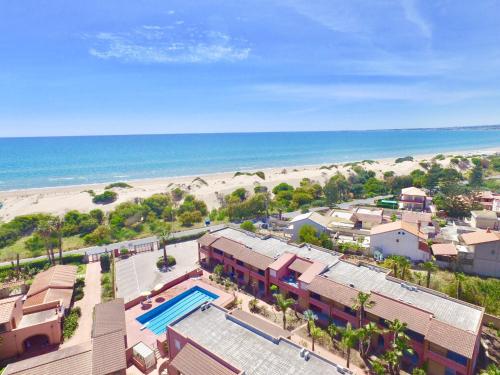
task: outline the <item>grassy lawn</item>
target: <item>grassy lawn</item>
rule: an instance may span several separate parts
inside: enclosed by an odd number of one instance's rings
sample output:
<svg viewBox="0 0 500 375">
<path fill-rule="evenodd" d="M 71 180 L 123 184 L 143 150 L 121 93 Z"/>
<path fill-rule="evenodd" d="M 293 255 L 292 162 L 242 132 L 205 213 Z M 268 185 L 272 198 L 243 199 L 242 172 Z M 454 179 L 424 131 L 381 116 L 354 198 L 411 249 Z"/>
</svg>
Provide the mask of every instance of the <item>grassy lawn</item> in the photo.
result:
<svg viewBox="0 0 500 375">
<path fill-rule="evenodd" d="M 31 237 L 23 237 L 17 241 L 13 244 L 4 248 L 0 249 L 0 261 L 7 261 L 16 259 L 16 254 L 20 254 L 20 258 L 25 258 L 41 256 L 46 254 L 45 250 L 38 251 L 34 252 L 30 251 L 25 247 L 25 242 Z M 77 235 L 69 237 L 63 238 L 63 251 L 71 250 L 80 248 L 85 247 L 84 240 Z M 58 249 L 55 249 L 56 254 Z"/>
</svg>

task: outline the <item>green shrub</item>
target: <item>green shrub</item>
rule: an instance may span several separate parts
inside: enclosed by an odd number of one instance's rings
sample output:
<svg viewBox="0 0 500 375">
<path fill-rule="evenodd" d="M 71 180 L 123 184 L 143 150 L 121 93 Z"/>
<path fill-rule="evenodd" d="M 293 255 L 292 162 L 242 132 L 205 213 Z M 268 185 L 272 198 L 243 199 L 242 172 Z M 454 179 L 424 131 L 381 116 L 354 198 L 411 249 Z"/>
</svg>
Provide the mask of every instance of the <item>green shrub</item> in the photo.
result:
<svg viewBox="0 0 500 375">
<path fill-rule="evenodd" d="M 244 222 L 240 224 L 240 228 L 247 231 L 254 232 L 256 231 L 256 228 L 252 221 L 244 221 Z"/>
<path fill-rule="evenodd" d="M 107 189 L 118 188 L 132 188 L 132 186 L 124 182 L 115 182 L 117 183 L 112 183 L 107 185 L 105 188 L 107 191 Z"/>
<path fill-rule="evenodd" d="M 74 296 L 73 294 L 74 301 L 78 301 L 82 299 L 84 297 L 84 293 L 85 281 L 83 278 L 77 278 L 75 283 L 74 290 Z"/>
<path fill-rule="evenodd" d="M 414 160 L 412 156 L 405 156 L 407 157 L 403 157 L 395 159 L 395 163 L 401 163 L 407 161 L 412 161 Z"/>
<path fill-rule="evenodd" d="M 74 307 L 70 312 L 64 319 L 63 326 L 63 335 L 64 339 L 68 339 L 72 337 L 78 327 L 78 322 L 79 318 L 81 315 L 81 311 L 79 307 Z"/>
<path fill-rule="evenodd" d="M 176 264 L 176 259 L 171 255 L 167 255 L 167 262 L 169 267 L 170 267 Z M 161 257 L 159 257 L 156 263 L 156 265 L 158 269 L 162 269 L 164 265 L 164 259 L 162 255 Z"/>
<path fill-rule="evenodd" d="M 24 215 L 15 217 L 14 219 L 6 223 L 0 225 L 0 248 L 5 247 L 14 243 L 23 236 L 31 234 L 36 229 L 40 222 L 48 220 L 52 217 L 46 214 L 32 214 L 30 215 Z"/>
<path fill-rule="evenodd" d="M 108 272 L 110 271 L 110 267 L 111 259 L 110 255 L 106 253 L 107 254 L 103 254 L 100 256 L 100 260 L 101 272 L 104 273 Z"/>
<path fill-rule="evenodd" d="M 109 190 L 94 196 L 92 201 L 96 204 L 108 204 L 114 202 L 118 198 L 118 194 L 116 192 L 110 191 Z"/>
</svg>

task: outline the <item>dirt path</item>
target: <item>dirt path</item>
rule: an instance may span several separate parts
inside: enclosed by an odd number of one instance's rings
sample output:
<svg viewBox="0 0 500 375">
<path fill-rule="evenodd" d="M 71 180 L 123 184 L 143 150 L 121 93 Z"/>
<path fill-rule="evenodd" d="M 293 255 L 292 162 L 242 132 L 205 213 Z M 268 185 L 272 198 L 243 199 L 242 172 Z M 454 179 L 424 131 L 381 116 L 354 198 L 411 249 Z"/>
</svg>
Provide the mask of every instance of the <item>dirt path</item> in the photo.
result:
<svg viewBox="0 0 500 375">
<path fill-rule="evenodd" d="M 75 302 L 74 307 L 79 306 L 81 309 L 81 315 L 78 327 L 74 335 L 68 340 L 64 342 L 60 347 L 63 348 L 79 344 L 90 340 L 91 336 L 93 309 L 95 305 L 101 302 L 101 283 L 100 285 L 101 270 L 99 261 L 87 264 L 85 279 L 84 296 L 82 300 Z"/>
</svg>

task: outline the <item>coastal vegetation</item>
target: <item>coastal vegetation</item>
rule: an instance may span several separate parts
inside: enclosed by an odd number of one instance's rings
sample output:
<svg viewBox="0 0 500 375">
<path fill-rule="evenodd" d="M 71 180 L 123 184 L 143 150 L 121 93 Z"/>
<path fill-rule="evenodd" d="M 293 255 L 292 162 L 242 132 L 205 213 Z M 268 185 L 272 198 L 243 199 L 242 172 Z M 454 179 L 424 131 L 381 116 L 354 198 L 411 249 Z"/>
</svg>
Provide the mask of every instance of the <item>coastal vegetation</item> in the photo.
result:
<svg viewBox="0 0 500 375">
<path fill-rule="evenodd" d="M 96 204 L 108 204 L 113 202 L 117 200 L 118 196 L 116 192 L 108 190 L 107 190 L 100 194 L 94 195 L 92 201 Z"/>
<path fill-rule="evenodd" d="M 114 182 L 116 183 L 107 184 L 109 185 L 105 186 L 105 190 L 111 189 L 114 188 L 132 188 L 132 186 L 127 183 L 123 182 Z"/>
<path fill-rule="evenodd" d="M 265 180 L 265 173 L 261 171 L 253 172 L 243 172 L 239 171 L 234 174 L 233 179 L 234 177 L 243 176 L 257 176 L 263 180 Z"/>
</svg>

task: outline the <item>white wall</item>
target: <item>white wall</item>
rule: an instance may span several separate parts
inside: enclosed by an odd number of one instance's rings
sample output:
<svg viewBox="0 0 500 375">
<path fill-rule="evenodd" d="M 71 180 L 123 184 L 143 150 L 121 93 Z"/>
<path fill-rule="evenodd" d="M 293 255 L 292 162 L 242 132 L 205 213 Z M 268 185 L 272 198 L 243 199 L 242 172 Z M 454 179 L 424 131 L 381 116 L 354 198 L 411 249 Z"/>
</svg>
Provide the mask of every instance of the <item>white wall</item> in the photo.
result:
<svg viewBox="0 0 500 375">
<path fill-rule="evenodd" d="M 384 256 L 395 255 L 399 255 L 407 257 L 415 261 L 426 261 L 430 259 L 430 253 L 419 250 L 418 247 L 419 242 L 418 237 L 402 229 L 389 232 L 382 233 L 370 236 L 370 248 L 372 253 L 376 250 L 383 252 Z"/>
</svg>

